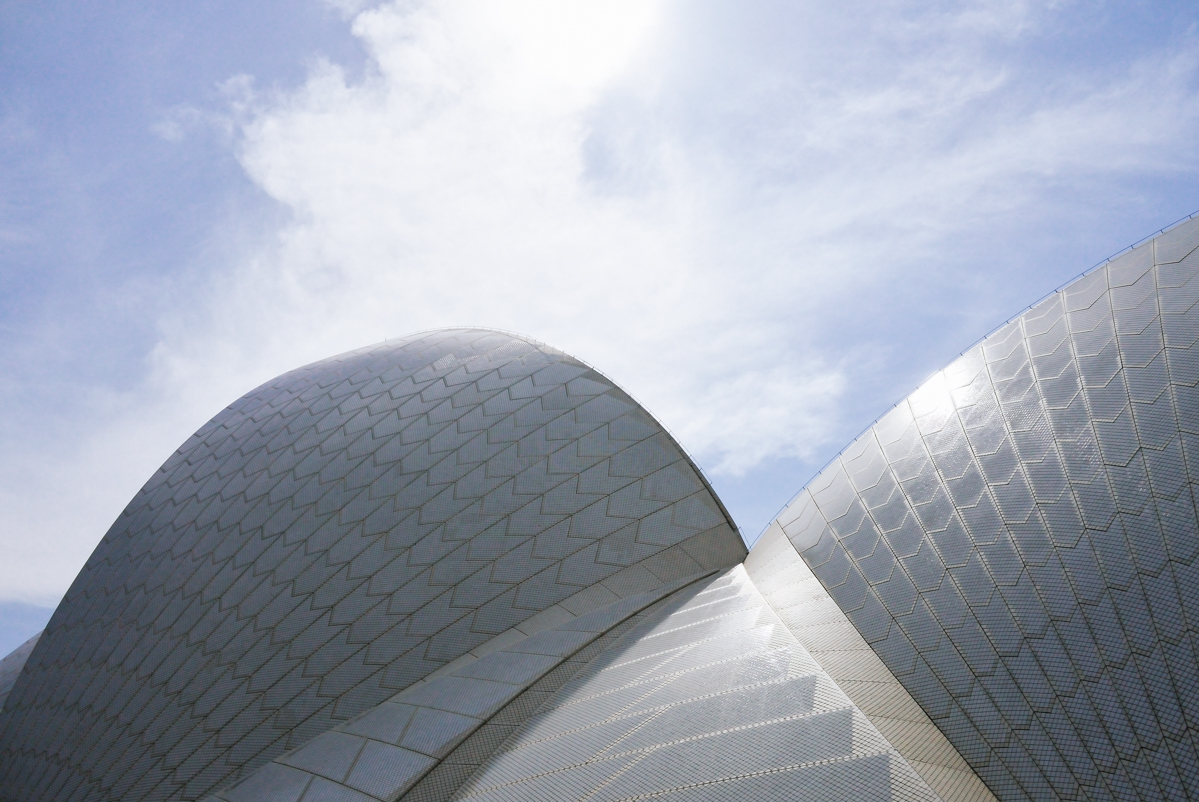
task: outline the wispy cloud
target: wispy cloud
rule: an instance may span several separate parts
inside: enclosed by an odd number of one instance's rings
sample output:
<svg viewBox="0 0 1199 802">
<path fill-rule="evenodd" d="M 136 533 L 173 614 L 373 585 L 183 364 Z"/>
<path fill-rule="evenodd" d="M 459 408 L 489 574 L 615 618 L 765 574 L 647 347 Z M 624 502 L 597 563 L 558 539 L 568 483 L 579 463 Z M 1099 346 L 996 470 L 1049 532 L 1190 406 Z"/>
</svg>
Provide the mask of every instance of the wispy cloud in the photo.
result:
<svg viewBox="0 0 1199 802">
<path fill-rule="evenodd" d="M 1191 53 L 1151 53 L 1118 76 L 1064 75 L 1058 86 L 1016 71 L 1009 49 L 1022 38 L 1039 36 L 1050 12 L 1017 3 L 865 6 L 791 20 L 709 12 L 696 31 L 683 5 L 524 2 L 508 6 L 465 1 L 381 6 L 355 17 L 354 28 L 375 59 L 375 70 L 357 83 L 326 63 L 296 92 L 263 100 L 242 128 L 240 159 L 251 178 L 294 213 L 273 249 L 239 272 L 219 302 L 223 323 L 202 325 L 205 336 L 164 338 L 163 354 L 207 348 L 210 336 L 283 355 L 303 343 L 315 353 L 328 344 L 467 320 L 528 331 L 593 359 L 646 398 L 716 470 L 746 470 L 763 456 L 806 455 L 819 441 L 853 366 L 808 350 L 841 307 L 886 304 L 896 284 L 959 235 L 1042 196 L 1057 182 L 1103 181 L 1187 159 L 1196 111 Z M 765 29 L 780 22 L 799 37 L 793 50 Z M 726 435 L 714 436 L 713 410 L 722 410 Z M 857 35 L 838 45 L 822 40 L 844 29 Z M 334 331 L 304 324 L 324 320 Z"/>
<path fill-rule="evenodd" d="M 589 360 L 646 402 L 715 475 L 749 475 L 766 460 L 815 460 L 832 447 L 910 373 L 938 320 L 987 315 L 1029 292 L 996 274 L 1001 239 L 1021 229 L 1043 237 L 1047 225 L 1111 201 L 1130 178 L 1195 169 L 1196 52 L 1185 37 L 1100 63 L 1080 57 L 1044 63 L 1072 7 L 1011 2 L 704 5 L 688 3 L 446 0 L 344 8 L 371 61 L 365 75 L 353 79 L 334 63 L 319 62 L 301 87 L 258 93 L 242 78 L 228 107 L 209 112 L 228 128 L 245 174 L 284 211 L 255 221 L 267 234 L 246 240 L 214 231 L 223 259 L 204 261 L 203 276 L 160 322 L 144 385 L 92 435 L 92 450 L 47 465 L 82 479 L 104 472 L 104 450 L 140 431 L 124 484 L 141 483 L 155 459 L 223 404 L 281 370 L 352 347 L 428 327 L 475 323 L 528 333 Z M 49 526 L 80 528 L 75 566 L 107 522 L 89 508 Z M 162 135 L 185 142 L 193 113 L 164 118 Z M 25 590 L 15 568 L 0 567 L 0 585 Z M 46 555 L 33 548 L 17 562 L 27 568 Z M 20 509 L 32 523 L 37 493 Z"/>
</svg>

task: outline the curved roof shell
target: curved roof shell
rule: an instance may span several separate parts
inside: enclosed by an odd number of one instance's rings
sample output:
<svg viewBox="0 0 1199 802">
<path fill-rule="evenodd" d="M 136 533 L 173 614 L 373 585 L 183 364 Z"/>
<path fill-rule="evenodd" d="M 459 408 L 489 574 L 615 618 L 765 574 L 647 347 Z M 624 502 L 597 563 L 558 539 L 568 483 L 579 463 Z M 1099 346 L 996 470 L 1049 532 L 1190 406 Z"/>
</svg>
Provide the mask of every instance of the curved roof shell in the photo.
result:
<svg viewBox="0 0 1199 802">
<path fill-rule="evenodd" d="M 777 519 L 788 538 L 864 639 L 999 798 L 1199 798 L 1199 523 L 1195 492 L 1199 470 L 1199 221 L 1191 220 L 1114 259 L 1055 293 L 986 338 L 885 415 L 806 487 Z"/>
<path fill-rule="evenodd" d="M 746 552 L 735 527 L 697 469 L 664 429 L 625 393 L 587 365 L 542 344 L 489 330 L 446 330 L 395 340 L 309 365 L 268 382 L 222 411 L 183 445 L 134 498 L 89 559 L 30 655 L 0 714 L 0 798 L 15 800 L 194 800 L 370 708 L 506 633 L 536 629 L 742 560 Z"/>
</svg>

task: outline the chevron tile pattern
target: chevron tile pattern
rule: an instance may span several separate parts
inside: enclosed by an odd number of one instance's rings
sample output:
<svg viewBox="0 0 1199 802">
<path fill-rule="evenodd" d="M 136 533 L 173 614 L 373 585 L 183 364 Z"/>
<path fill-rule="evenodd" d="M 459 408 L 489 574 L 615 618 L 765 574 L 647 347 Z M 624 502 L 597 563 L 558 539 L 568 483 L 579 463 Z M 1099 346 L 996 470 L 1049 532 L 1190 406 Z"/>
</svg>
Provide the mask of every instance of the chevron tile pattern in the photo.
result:
<svg viewBox="0 0 1199 802">
<path fill-rule="evenodd" d="M 1191 220 L 1097 269 L 1046 299 L 974 347 L 881 419 L 808 486 L 778 519 L 793 545 L 865 640 L 1000 799 L 1199 799 L 1199 522 L 1195 494 L 1199 463 L 1199 221 Z"/>
<path fill-rule="evenodd" d="M 945 802 L 995 802 L 995 798 L 868 645 L 804 563 L 776 522 L 758 539 L 744 565 L 749 576 L 768 603 L 808 653 L 909 764 Z"/>
<path fill-rule="evenodd" d="M 40 639 L 0 713 L 0 798 L 7 800 L 195 800 L 357 715 L 535 615 L 580 614 L 699 572 L 736 565 L 745 554 L 738 532 L 696 468 L 663 429 L 629 397 L 591 368 L 542 344 L 491 331 L 451 330 L 395 340 L 309 365 L 261 386 L 220 413 L 182 446 L 134 498 L 94 552 Z"/>
</svg>

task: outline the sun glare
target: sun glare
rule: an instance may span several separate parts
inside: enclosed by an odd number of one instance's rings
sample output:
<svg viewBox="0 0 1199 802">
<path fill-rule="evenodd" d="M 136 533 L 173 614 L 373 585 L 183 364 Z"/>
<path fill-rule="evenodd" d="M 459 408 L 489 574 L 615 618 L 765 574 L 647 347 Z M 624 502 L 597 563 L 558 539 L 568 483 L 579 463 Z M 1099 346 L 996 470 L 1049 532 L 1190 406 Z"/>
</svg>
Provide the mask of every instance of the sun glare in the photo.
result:
<svg viewBox="0 0 1199 802">
<path fill-rule="evenodd" d="M 609 80 L 625 66 L 658 18 L 659 3 L 647 0 L 520 0 L 502 5 L 486 3 L 484 14 L 495 35 L 507 45 L 511 59 L 509 64 L 522 79 L 543 85 L 547 83 L 577 89 L 591 89 Z"/>
</svg>

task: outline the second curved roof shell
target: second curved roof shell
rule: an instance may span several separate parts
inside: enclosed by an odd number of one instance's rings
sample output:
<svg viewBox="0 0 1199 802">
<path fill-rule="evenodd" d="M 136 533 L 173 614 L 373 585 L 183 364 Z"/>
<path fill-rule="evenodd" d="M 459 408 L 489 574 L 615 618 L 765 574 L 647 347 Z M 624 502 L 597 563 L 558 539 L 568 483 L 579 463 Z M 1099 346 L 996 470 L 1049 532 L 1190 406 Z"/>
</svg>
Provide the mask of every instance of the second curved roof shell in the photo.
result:
<svg viewBox="0 0 1199 802">
<path fill-rule="evenodd" d="M 1199 510 L 1195 497 L 1199 456 L 1199 221 L 1191 220 L 1120 256 L 1055 293 L 981 342 L 885 415 L 803 490 L 777 520 L 787 537 L 865 640 L 999 798 L 1126 799 L 1199 798 Z"/>
</svg>

